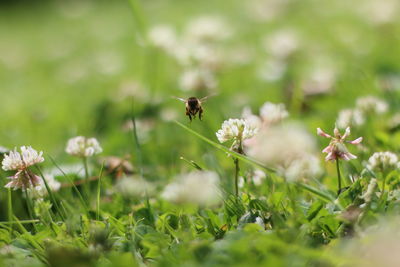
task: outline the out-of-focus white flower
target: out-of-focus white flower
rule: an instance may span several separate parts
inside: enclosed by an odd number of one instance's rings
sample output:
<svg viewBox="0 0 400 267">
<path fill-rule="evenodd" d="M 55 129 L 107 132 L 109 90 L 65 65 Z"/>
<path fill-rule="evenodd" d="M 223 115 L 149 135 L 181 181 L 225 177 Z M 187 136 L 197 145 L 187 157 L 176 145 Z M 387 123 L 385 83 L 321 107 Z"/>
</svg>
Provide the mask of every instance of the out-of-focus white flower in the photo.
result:
<svg viewBox="0 0 400 267">
<path fill-rule="evenodd" d="M 393 267 L 400 266 L 400 256 L 398 252 L 400 248 L 399 238 L 400 238 L 399 216 L 384 216 L 379 221 L 358 234 L 356 238 L 341 241 L 344 242 L 338 247 L 347 259 L 353 261 L 348 261 L 346 265 L 358 267 L 369 267 L 378 266 Z"/>
<path fill-rule="evenodd" d="M 363 199 L 367 203 L 371 202 L 373 195 L 377 186 L 377 179 L 373 178 L 372 178 L 369 183 L 366 191 L 360 198 Z"/>
<path fill-rule="evenodd" d="M 46 173 L 51 176 L 56 177 L 67 175 L 69 175 L 76 176 L 80 178 L 84 178 L 85 177 L 84 166 L 83 168 L 82 164 L 65 164 L 63 165 L 62 165 L 46 170 Z M 90 169 L 91 166 L 90 163 L 88 163 Z"/>
<path fill-rule="evenodd" d="M 396 115 L 395 113 L 389 121 L 388 124 L 389 124 L 388 126 L 393 129 L 400 127 L 400 113 L 396 113 Z"/>
<path fill-rule="evenodd" d="M 223 143 L 232 140 L 236 143 L 242 143 L 243 141 L 252 137 L 256 134 L 257 130 L 256 128 L 252 128 L 248 122 L 242 119 L 228 119 L 230 120 L 225 120 L 222 125 L 220 130 L 217 131 L 216 135 L 219 141 L 219 142 Z"/>
<path fill-rule="evenodd" d="M 4 154 L 9 152 L 10 150 L 8 148 L 1 146 L 0 147 L 0 154 Z"/>
<path fill-rule="evenodd" d="M 329 93 L 332 89 L 334 85 L 336 79 L 336 75 L 335 71 L 331 68 L 325 67 L 318 67 L 314 69 L 310 73 L 307 78 L 302 84 L 303 93 L 307 96 L 324 94 Z"/>
<path fill-rule="evenodd" d="M 231 35 L 231 30 L 225 23 L 222 18 L 217 17 L 213 16 L 205 16 L 196 18 L 189 23 L 185 31 L 185 40 L 196 43 L 200 42 L 212 42 L 219 41 L 223 40 L 227 38 Z"/>
<path fill-rule="evenodd" d="M 253 171 L 250 177 L 254 184 L 254 185 L 259 186 L 263 183 L 266 178 L 266 173 L 261 170 L 257 169 Z"/>
<path fill-rule="evenodd" d="M 118 101 L 121 101 L 129 98 L 129 99 L 133 98 L 136 100 L 144 101 L 148 101 L 149 99 L 149 90 L 142 85 L 142 84 L 137 81 L 132 80 L 134 81 L 124 81 L 120 86 L 118 93 L 113 98 Z"/>
<path fill-rule="evenodd" d="M 373 113 L 380 114 L 385 113 L 388 109 L 388 104 L 384 101 L 376 97 L 372 96 L 366 96 L 364 97 L 358 98 L 356 101 L 356 107 L 361 111 L 367 114 L 369 113 Z"/>
<path fill-rule="evenodd" d="M 210 72 L 206 70 L 198 69 L 190 69 L 185 71 L 182 75 L 180 79 L 180 86 L 182 90 L 187 91 L 194 91 L 199 90 L 212 89 L 216 87 L 217 83 L 213 74 Z"/>
<path fill-rule="evenodd" d="M 344 143 L 348 143 L 356 145 L 360 144 L 364 138 L 360 137 L 352 141 L 348 141 L 344 140 L 350 135 L 350 127 L 347 127 L 344 134 L 342 136 L 337 127 L 335 127 L 334 132 L 334 136 L 329 135 L 319 128 L 317 128 L 317 134 L 323 137 L 332 139 L 327 147 L 321 152 L 327 153 L 326 160 L 329 161 L 333 161 L 339 159 L 343 159 L 347 161 L 358 158 L 356 156 L 350 153 Z"/>
<path fill-rule="evenodd" d="M 361 1 L 362 4 L 359 9 L 362 13 L 363 17 L 371 23 L 379 25 L 389 23 L 395 20 L 398 13 L 400 9 L 400 5 L 398 1 L 394 0 L 387 0 L 383 1 L 379 0 L 367 0 L 365 1 Z"/>
<path fill-rule="evenodd" d="M 71 155 L 79 157 L 91 157 L 102 152 L 102 149 L 99 143 L 96 138 L 87 138 L 82 136 L 79 136 L 72 138 L 68 141 L 66 149 L 66 152 Z"/>
<path fill-rule="evenodd" d="M 168 201 L 178 204 L 182 204 L 187 203 L 195 204 L 201 206 L 209 206 L 218 204 L 221 200 L 220 196 L 219 179 L 218 175 L 214 172 L 208 171 L 196 171 L 184 174 L 177 177 L 175 181 L 166 186 L 161 196 Z"/>
<path fill-rule="evenodd" d="M 299 38 L 296 32 L 290 29 L 283 29 L 273 33 L 264 39 L 264 46 L 268 53 L 277 58 L 286 58 L 292 54 L 298 49 L 299 45 Z"/>
<path fill-rule="evenodd" d="M 310 174 L 314 175 L 319 167 L 318 162 L 315 161 L 313 156 L 316 152 L 316 146 L 315 141 L 311 135 L 302 127 L 296 124 L 285 124 L 271 127 L 263 127 L 255 137 L 246 141 L 245 144 L 247 154 L 268 166 L 274 167 L 289 180 L 294 180 L 298 178 L 308 178 Z"/>
<path fill-rule="evenodd" d="M 257 21 L 270 21 L 280 16 L 284 12 L 289 1 L 290 0 L 250 0 L 252 1 L 247 1 L 244 3 L 248 4 L 249 15 L 251 19 L 253 19 Z"/>
<path fill-rule="evenodd" d="M 269 102 L 267 102 L 263 104 L 263 105 L 260 109 L 260 115 L 264 123 L 268 125 L 275 124 L 280 122 L 289 116 L 289 114 L 284 104 L 280 103 L 281 104 L 276 104 Z"/>
<path fill-rule="evenodd" d="M 147 193 L 148 195 L 153 193 L 154 189 L 154 186 L 150 183 L 145 180 L 141 177 L 125 177 L 121 179 L 120 179 L 115 186 L 116 191 L 117 191 L 126 197 L 143 197 Z"/>
<path fill-rule="evenodd" d="M 148 38 L 152 45 L 165 50 L 169 52 L 173 50 L 177 43 L 177 39 L 175 30 L 170 26 L 168 25 L 157 25 L 150 29 L 149 33 L 148 34 Z"/>
<path fill-rule="evenodd" d="M 42 178 L 40 178 L 37 185 L 33 187 L 28 189 L 28 194 L 32 197 L 38 199 L 40 199 L 44 197 L 48 194 L 45 184 Z M 61 187 L 61 183 L 55 179 L 53 175 L 47 173 L 43 175 L 49 187 L 52 192 L 58 192 Z"/>
<path fill-rule="evenodd" d="M 367 166 L 369 169 L 374 170 L 385 171 L 393 169 L 397 169 L 399 166 L 399 160 L 397 156 L 397 155 L 392 152 L 387 151 L 385 152 L 377 152 L 375 153 L 369 158 Z"/>
<path fill-rule="evenodd" d="M 363 125 L 365 123 L 365 119 L 363 114 L 360 110 L 356 109 L 344 109 L 340 111 L 337 119 L 336 124 L 339 129 L 344 129 L 348 127 L 359 126 Z"/>
<path fill-rule="evenodd" d="M 291 162 L 284 168 L 280 170 L 278 169 L 285 178 L 286 180 L 291 181 L 296 181 L 301 179 L 305 179 L 315 177 L 320 174 L 322 170 L 320 166 L 320 160 L 315 155 L 306 155 L 302 158 L 295 159 Z"/>
<path fill-rule="evenodd" d="M 24 190 L 38 184 L 40 178 L 29 170 L 29 167 L 44 161 L 43 152 L 38 152 L 30 146 L 22 146 L 20 149 L 21 152 L 18 152 L 16 148 L 8 154 L 5 154 L 4 158 L 2 162 L 2 166 L 3 170 L 8 171 L 14 170 L 17 171 L 15 175 L 8 178 L 11 180 L 5 187 L 10 188 L 14 188 L 15 190 L 20 188 Z"/>
<path fill-rule="evenodd" d="M 257 129 L 258 128 L 262 125 L 262 121 L 260 117 L 256 115 L 253 114 L 250 107 L 245 107 L 242 112 L 242 116 L 241 117 L 248 123 L 250 127 Z"/>
<path fill-rule="evenodd" d="M 282 78 L 285 73 L 287 69 L 287 63 L 280 59 L 276 59 L 274 58 L 269 60 L 268 60 L 261 65 L 258 69 L 257 72 L 257 76 L 262 80 L 270 82 L 276 81 Z"/>
</svg>

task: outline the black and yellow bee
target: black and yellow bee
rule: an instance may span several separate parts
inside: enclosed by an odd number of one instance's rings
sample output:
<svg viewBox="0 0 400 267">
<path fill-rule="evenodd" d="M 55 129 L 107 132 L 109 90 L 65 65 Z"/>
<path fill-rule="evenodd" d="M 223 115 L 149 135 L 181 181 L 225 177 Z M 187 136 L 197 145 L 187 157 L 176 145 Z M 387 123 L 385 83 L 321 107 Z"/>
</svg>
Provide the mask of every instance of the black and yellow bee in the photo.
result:
<svg viewBox="0 0 400 267">
<path fill-rule="evenodd" d="M 211 96 L 207 96 L 200 99 L 196 97 L 190 97 L 186 99 L 182 98 L 176 97 L 175 98 L 185 103 L 186 111 L 186 115 L 189 117 L 190 121 L 195 118 L 198 113 L 198 116 L 201 121 L 203 116 L 204 110 L 202 106 L 202 104 Z"/>
</svg>

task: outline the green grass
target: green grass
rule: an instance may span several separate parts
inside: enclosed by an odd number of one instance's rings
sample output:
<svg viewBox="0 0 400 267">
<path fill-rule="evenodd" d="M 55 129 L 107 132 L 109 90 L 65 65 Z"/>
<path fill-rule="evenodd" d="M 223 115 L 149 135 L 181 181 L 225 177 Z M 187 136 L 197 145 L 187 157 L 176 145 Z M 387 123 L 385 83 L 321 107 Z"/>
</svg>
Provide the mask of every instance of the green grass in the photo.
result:
<svg viewBox="0 0 400 267">
<path fill-rule="evenodd" d="M 54 177 L 63 184 L 59 191 L 52 191 L 46 182 L 47 194 L 41 202 L 26 196 L 21 190 L 12 191 L 0 186 L 0 266 L 9 266 L 309 266 L 352 266 L 360 259 L 354 247 L 364 243 L 363 237 L 375 226 L 397 214 L 400 208 L 398 193 L 400 177 L 397 169 L 387 173 L 365 169 L 366 163 L 374 152 L 387 151 L 400 152 L 400 133 L 386 126 L 399 109 L 400 23 L 374 24 L 361 14 L 363 1 L 323 3 L 315 0 L 291 1 L 280 15 L 269 21 L 258 21 L 251 15 L 246 1 L 154 0 L 87 1 L 45 1 L 33 4 L 24 1 L 0 6 L 0 146 L 11 148 L 28 145 L 44 152 L 45 161 L 34 173 L 45 174 L 52 169 L 60 169 L 64 173 Z M 240 117 L 244 106 L 250 106 L 255 113 L 265 102 L 284 103 L 290 114 L 289 121 L 301 123 L 313 136 L 320 151 L 330 141 L 316 136 L 316 128 L 321 127 L 331 133 L 340 110 L 355 107 L 356 98 L 372 94 L 388 102 L 389 111 L 382 115 L 368 115 L 365 125 L 352 128 L 352 137 L 364 136 L 361 149 L 348 147 L 359 159 L 341 163 L 341 172 L 345 191 L 337 197 L 337 175 L 334 163 L 324 162 L 322 153 L 318 153 L 323 171 L 320 176 L 288 183 L 278 169 L 252 157 L 229 151 L 229 144 L 219 144 L 215 134 L 225 119 Z M 245 48 L 252 58 L 244 65 L 226 64 L 216 74 L 218 94 L 204 104 L 204 120 L 189 122 L 183 104 L 171 97 L 205 96 L 208 92 L 185 92 L 180 90 L 179 77 L 185 68 L 167 53 L 150 45 L 145 36 L 152 27 L 159 24 L 170 24 L 181 36 L 188 22 L 201 15 L 215 15 L 223 17 L 233 33 L 229 39 L 218 44 L 223 52 L 230 52 L 230 60 L 239 48 Z M 210 207 L 171 203 L 161 196 L 164 189 L 177 175 L 201 169 L 216 172 L 221 180 L 220 204 Z M 260 66 L 271 58 L 263 45 L 263 39 L 274 34 L 275 30 L 288 28 L 296 31 L 301 37 L 300 49 L 288 60 L 287 74 L 275 81 L 262 81 L 257 74 Z M 69 156 L 64 151 L 68 139 L 78 135 L 97 137 L 104 150 L 101 155 L 88 159 L 91 181 L 86 191 L 80 176 L 67 170 L 72 163 L 83 169 L 81 159 Z M 322 69 L 320 62 L 335 66 L 336 76 L 330 93 L 311 97 L 303 97 L 301 89 L 309 72 Z M 137 186 L 147 183 L 140 193 L 126 195 L 118 187 L 123 175 L 110 171 L 105 156 L 125 158 L 133 167 L 133 173 L 127 174 L 139 180 Z M 120 99 L 119 94 L 123 86 L 140 83 L 145 88 L 138 92 L 149 96 Z M 248 179 L 237 198 L 234 194 L 235 167 L 232 159 L 237 157 L 240 161 L 240 175 Z M 255 169 L 265 170 L 266 177 L 260 185 L 250 182 L 249 173 Z M 370 203 L 362 199 L 372 178 L 379 179 Z M 390 76 L 398 79 L 391 91 L 383 90 L 382 79 Z M 5 185 L 12 173 L 0 170 L 0 185 Z M 133 130 L 123 126 L 133 122 L 137 125 Z M 367 262 L 383 261 L 379 258 L 366 258 Z M 264 228 L 256 223 L 256 218 L 262 218 Z M 170 111 L 174 114 L 173 119 L 164 119 Z M 380 194 L 384 182 L 386 194 Z M 296 95 L 287 94 L 291 87 Z"/>
</svg>

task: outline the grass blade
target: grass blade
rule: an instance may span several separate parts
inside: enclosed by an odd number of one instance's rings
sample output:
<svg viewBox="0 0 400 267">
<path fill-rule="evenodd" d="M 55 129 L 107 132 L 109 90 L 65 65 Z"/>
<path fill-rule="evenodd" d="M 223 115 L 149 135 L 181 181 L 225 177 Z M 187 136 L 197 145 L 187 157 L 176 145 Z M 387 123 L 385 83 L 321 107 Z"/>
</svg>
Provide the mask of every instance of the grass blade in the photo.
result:
<svg viewBox="0 0 400 267">
<path fill-rule="evenodd" d="M 174 121 L 176 124 L 192 134 L 211 145 L 220 150 L 231 155 L 232 156 L 237 158 L 242 161 L 259 168 L 261 168 L 269 172 L 271 172 L 275 173 L 277 171 L 274 169 L 266 166 L 256 160 L 240 154 L 230 150 L 224 146 L 217 143 L 198 133 L 188 127 L 177 121 Z"/>
</svg>

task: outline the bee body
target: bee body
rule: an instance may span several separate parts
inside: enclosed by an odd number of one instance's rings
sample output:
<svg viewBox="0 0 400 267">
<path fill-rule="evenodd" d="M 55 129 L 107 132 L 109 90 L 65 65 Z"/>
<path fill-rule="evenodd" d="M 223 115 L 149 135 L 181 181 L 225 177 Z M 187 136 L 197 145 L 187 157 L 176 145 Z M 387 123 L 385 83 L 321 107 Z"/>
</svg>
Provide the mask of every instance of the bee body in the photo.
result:
<svg viewBox="0 0 400 267">
<path fill-rule="evenodd" d="M 190 97 L 186 99 L 180 98 L 175 98 L 185 103 L 186 111 L 186 116 L 188 116 L 191 122 L 195 117 L 198 114 L 200 120 L 202 120 L 204 110 L 202 106 L 202 103 L 207 100 L 208 97 L 205 97 L 200 99 L 196 97 Z"/>
</svg>

